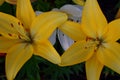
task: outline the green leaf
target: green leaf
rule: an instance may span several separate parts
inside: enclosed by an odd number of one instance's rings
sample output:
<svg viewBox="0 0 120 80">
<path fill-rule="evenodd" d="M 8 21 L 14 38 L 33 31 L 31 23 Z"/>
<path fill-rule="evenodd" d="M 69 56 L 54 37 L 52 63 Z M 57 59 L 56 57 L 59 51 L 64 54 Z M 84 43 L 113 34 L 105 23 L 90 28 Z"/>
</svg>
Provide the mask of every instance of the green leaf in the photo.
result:
<svg viewBox="0 0 120 80">
<path fill-rule="evenodd" d="M 116 8 L 120 8 L 120 0 L 119 0 L 116 6 Z"/>
<path fill-rule="evenodd" d="M 9 13 L 7 14 L 15 15 L 15 6 L 7 3 L 5 1 L 4 4 L 0 6 L 0 12 Z"/>
<path fill-rule="evenodd" d="M 19 72 L 18 75 L 17 75 L 15 80 L 40 80 L 39 68 L 38 63 L 35 57 L 36 56 L 32 56 L 32 58 L 28 61 L 27 61 Z"/>
</svg>

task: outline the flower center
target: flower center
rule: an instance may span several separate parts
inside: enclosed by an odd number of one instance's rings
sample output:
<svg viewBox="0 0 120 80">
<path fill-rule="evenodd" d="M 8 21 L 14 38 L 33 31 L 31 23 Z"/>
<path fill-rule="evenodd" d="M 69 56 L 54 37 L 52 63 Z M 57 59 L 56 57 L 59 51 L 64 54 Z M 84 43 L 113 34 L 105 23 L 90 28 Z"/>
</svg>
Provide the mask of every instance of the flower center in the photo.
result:
<svg viewBox="0 0 120 80">
<path fill-rule="evenodd" d="M 102 45 L 103 41 L 103 39 L 96 38 L 96 41 L 99 42 L 95 44 L 97 44 L 97 48 L 98 48 Z"/>
<path fill-rule="evenodd" d="M 91 42 L 95 43 L 96 47 L 97 50 L 101 45 L 102 47 L 102 45 L 104 42 L 105 41 L 101 38 L 97 38 L 99 37 L 93 38 L 88 37 L 87 36 L 86 41 L 93 41 Z"/>
<path fill-rule="evenodd" d="M 29 38 L 30 40 L 25 41 L 30 44 L 34 43 L 33 42 L 33 40 L 31 36 L 29 34 Z"/>
</svg>

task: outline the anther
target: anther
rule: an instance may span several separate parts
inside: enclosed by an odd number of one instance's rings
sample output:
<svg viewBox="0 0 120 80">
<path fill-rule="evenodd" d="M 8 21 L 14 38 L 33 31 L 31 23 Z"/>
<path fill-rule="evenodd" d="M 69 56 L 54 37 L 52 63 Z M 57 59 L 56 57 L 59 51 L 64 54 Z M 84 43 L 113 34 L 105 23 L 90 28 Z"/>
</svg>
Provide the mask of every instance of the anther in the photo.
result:
<svg viewBox="0 0 120 80">
<path fill-rule="evenodd" d="M 25 26 L 23 24 L 22 22 L 22 26 Z"/>
<path fill-rule="evenodd" d="M 18 38 L 21 39 L 21 37 L 22 36 L 18 35 Z"/>
<path fill-rule="evenodd" d="M 11 22 L 11 25 L 10 23 L 11 27 L 15 27 L 14 26 Z"/>
<path fill-rule="evenodd" d="M 12 36 L 12 34 L 8 33 L 9 36 Z"/>
<path fill-rule="evenodd" d="M 18 22 L 18 25 L 20 25 L 20 22 Z"/>
</svg>

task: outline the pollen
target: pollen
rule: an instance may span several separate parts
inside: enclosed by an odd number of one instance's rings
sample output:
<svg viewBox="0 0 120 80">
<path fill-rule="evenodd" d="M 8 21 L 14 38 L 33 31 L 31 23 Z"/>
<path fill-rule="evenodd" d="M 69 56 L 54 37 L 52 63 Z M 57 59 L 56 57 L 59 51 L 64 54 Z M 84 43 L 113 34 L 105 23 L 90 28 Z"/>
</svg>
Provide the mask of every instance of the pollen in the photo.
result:
<svg viewBox="0 0 120 80">
<path fill-rule="evenodd" d="M 25 26 L 23 24 L 22 22 L 22 26 Z"/>
<path fill-rule="evenodd" d="M 9 24 L 12 26 L 10 27 L 14 27 L 13 23 Z"/>
<path fill-rule="evenodd" d="M 18 35 L 18 38 L 21 39 L 21 37 L 22 36 Z"/>
<path fill-rule="evenodd" d="M 8 33 L 9 36 L 12 36 L 12 34 Z"/>
<path fill-rule="evenodd" d="M 20 25 L 20 22 L 18 22 L 18 25 Z"/>
<path fill-rule="evenodd" d="M 104 42 L 103 39 L 101 39 L 97 37 L 95 40 L 96 46 L 98 49 L 102 44 Z"/>
<path fill-rule="evenodd" d="M 90 40 L 95 40 L 93 38 L 87 37 L 86 38 L 86 42 Z"/>
</svg>

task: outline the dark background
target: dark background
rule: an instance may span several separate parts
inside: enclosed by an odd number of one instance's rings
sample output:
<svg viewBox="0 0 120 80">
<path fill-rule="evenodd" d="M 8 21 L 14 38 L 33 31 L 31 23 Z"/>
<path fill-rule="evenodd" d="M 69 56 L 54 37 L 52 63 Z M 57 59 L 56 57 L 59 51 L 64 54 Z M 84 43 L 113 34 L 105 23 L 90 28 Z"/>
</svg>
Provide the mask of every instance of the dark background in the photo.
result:
<svg viewBox="0 0 120 80">
<path fill-rule="evenodd" d="M 117 5 L 116 7 L 117 4 L 120 0 L 98 0 L 100 6 L 102 10 L 108 21 L 109 21 L 113 20 L 118 10 Z"/>
</svg>

